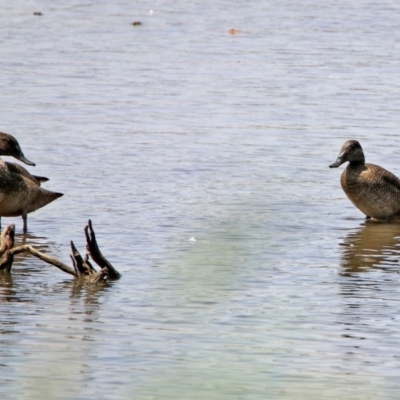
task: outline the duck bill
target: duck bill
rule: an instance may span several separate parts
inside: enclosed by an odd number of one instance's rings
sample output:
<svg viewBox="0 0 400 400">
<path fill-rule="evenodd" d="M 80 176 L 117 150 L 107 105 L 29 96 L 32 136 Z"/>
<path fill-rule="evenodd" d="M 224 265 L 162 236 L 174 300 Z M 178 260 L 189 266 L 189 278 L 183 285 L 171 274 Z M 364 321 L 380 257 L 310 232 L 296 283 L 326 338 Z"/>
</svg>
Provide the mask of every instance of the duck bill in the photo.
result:
<svg viewBox="0 0 400 400">
<path fill-rule="evenodd" d="M 28 165 L 32 166 L 36 166 L 34 165 L 36 164 L 26 158 L 26 157 L 22 154 L 17 157 L 16 158 L 22 162 L 23 162 Z"/>
<path fill-rule="evenodd" d="M 343 156 L 339 156 L 335 162 L 332 164 L 328 166 L 331 168 L 336 168 L 343 164 L 345 161 L 346 163 L 346 161 Z"/>
</svg>

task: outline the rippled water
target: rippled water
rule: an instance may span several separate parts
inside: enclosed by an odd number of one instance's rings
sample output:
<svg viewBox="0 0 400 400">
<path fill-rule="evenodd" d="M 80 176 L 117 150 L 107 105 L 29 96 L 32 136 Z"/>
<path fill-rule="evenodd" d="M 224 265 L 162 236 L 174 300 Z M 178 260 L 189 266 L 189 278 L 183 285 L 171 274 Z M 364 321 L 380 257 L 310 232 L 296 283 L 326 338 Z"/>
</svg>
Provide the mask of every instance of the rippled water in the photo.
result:
<svg viewBox="0 0 400 400">
<path fill-rule="evenodd" d="M 365 222 L 362 215 L 346 198 L 339 185 L 340 170 L 329 170 L 343 142 L 351 138 L 361 141 L 368 159 L 400 175 L 398 130 L 400 102 L 398 72 L 400 60 L 399 6 L 394 2 L 279 1 L 151 2 L 104 1 L 28 2 L 19 0 L 2 4 L 0 26 L 2 130 L 16 135 L 27 157 L 37 163 L 35 174 L 51 177 L 45 188 L 65 192 L 65 196 L 28 217 L 29 234 L 23 238 L 21 218 L 3 218 L 3 224 L 16 222 L 19 242 L 24 240 L 68 263 L 71 239 L 84 251 L 83 227 L 91 217 L 101 249 L 123 276 L 119 281 L 101 285 L 80 285 L 67 275 L 25 254 L 16 260 L 11 276 L 0 274 L 1 398 L 36 399 L 261 399 L 363 399 L 398 398 L 400 387 L 399 247 L 400 225 Z M 233 36 L 227 32 L 232 28 L 244 31 Z"/>
</svg>

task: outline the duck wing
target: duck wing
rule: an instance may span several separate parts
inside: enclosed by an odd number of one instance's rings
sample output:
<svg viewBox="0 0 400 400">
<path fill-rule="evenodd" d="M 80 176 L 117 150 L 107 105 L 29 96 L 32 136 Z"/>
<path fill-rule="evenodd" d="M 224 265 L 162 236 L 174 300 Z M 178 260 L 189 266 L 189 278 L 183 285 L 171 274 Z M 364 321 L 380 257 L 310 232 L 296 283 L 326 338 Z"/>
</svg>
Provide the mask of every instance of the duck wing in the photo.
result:
<svg viewBox="0 0 400 400">
<path fill-rule="evenodd" d="M 383 174 L 382 177 L 383 181 L 389 185 L 390 185 L 390 187 L 397 189 L 400 193 L 400 179 L 398 178 L 393 174 L 388 171 L 384 171 L 387 172 Z"/>
<path fill-rule="evenodd" d="M 18 164 L 9 162 L 5 162 L 5 164 L 9 173 L 14 174 L 18 174 L 28 179 L 29 179 L 39 186 L 40 186 L 40 184 L 49 180 L 48 178 L 40 176 L 30 174 L 24 167 Z"/>
</svg>

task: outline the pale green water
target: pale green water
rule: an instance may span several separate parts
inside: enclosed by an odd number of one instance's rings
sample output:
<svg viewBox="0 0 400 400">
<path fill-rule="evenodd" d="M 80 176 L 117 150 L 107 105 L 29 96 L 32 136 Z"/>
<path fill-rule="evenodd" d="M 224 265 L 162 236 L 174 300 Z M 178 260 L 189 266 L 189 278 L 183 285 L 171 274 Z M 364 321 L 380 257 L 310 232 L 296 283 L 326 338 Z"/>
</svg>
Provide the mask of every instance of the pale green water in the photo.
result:
<svg viewBox="0 0 400 400">
<path fill-rule="evenodd" d="M 0 275 L 1 399 L 396 399 L 399 395 L 399 249 L 400 225 L 368 224 L 346 198 L 339 185 L 340 170 L 329 170 L 343 142 L 351 138 L 361 141 L 368 159 L 400 175 L 398 130 L 400 102 L 398 72 L 400 57 L 400 6 L 390 2 L 353 1 L 351 6 L 333 1 L 278 2 L 141 2 L 134 5 L 123 0 L 115 2 L 4 2 L 0 15 L 1 89 L 2 130 L 17 136 L 27 157 L 36 162 L 35 174 L 51 177 L 45 187 L 66 193 L 64 197 L 29 217 L 28 242 L 68 262 L 70 239 L 84 250 L 83 226 L 92 218 L 101 249 L 123 275 L 120 281 L 99 287 L 77 285 L 69 277 L 33 258 L 23 257 L 16 263 L 11 277 Z M 15 222 L 21 234 L 22 220 L 8 218 L 2 224 Z M 242 29 L 244 34 L 232 36 L 227 33 L 230 28 Z M 131 23 L 138 20 L 144 24 L 134 28 Z"/>
</svg>

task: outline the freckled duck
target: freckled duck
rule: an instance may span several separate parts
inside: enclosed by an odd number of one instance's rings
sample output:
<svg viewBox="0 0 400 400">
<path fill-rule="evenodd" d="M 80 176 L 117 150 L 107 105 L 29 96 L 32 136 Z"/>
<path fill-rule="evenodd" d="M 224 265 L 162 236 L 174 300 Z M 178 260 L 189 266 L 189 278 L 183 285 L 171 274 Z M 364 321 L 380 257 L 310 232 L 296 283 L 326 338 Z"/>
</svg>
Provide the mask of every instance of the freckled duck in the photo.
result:
<svg viewBox="0 0 400 400">
<path fill-rule="evenodd" d="M 348 161 L 349 163 L 341 176 L 341 185 L 345 193 L 355 206 L 365 214 L 367 218 L 372 218 L 386 221 L 400 219 L 400 180 L 390 172 L 379 166 L 372 164 L 365 163 L 365 155 L 359 142 L 355 140 L 350 140 L 343 145 L 336 161 L 328 167 L 332 168 L 336 168 Z"/>
<path fill-rule="evenodd" d="M 0 155 L 7 155 L 12 156 L 17 159 L 31 166 L 35 166 L 35 163 L 32 162 L 25 157 L 19 144 L 17 140 L 13 136 L 6 133 L 0 132 Z"/>
<path fill-rule="evenodd" d="M 6 133 L 0 132 L 0 156 L 12 156 L 20 161 L 32 166 L 36 164 L 32 162 L 25 157 L 19 144 L 17 140 L 13 136 Z M 11 172 L 18 172 L 26 177 L 31 179 L 39 184 L 48 181 L 48 178 L 34 175 L 30 174 L 25 168 L 18 164 L 6 162 L 7 167 L 9 168 Z"/>
<path fill-rule="evenodd" d="M 32 212 L 48 204 L 64 194 L 49 191 L 40 187 L 41 182 L 46 182 L 48 178 L 43 177 L 30 174 L 25 168 L 18 164 L 6 162 L 0 158 L 0 217 L 22 216 L 23 220 L 23 231 L 27 232 L 27 214 Z M 12 136 L 8 134 L 0 132 L 0 155 L 12 156 L 26 164 L 34 166 L 35 164 L 25 157 L 17 140 Z"/>
<path fill-rule="evenodd" d="M 23 231 L 27 232 L 27 214 L 33 212 L 55 200 L 64 194 L 55 192 L 41 188 L 37 182 L 17 172 L 11 171 L 3 160 L 0 159 L 0 216 L 5 217 L 23 216 Z"/>
</svg>

